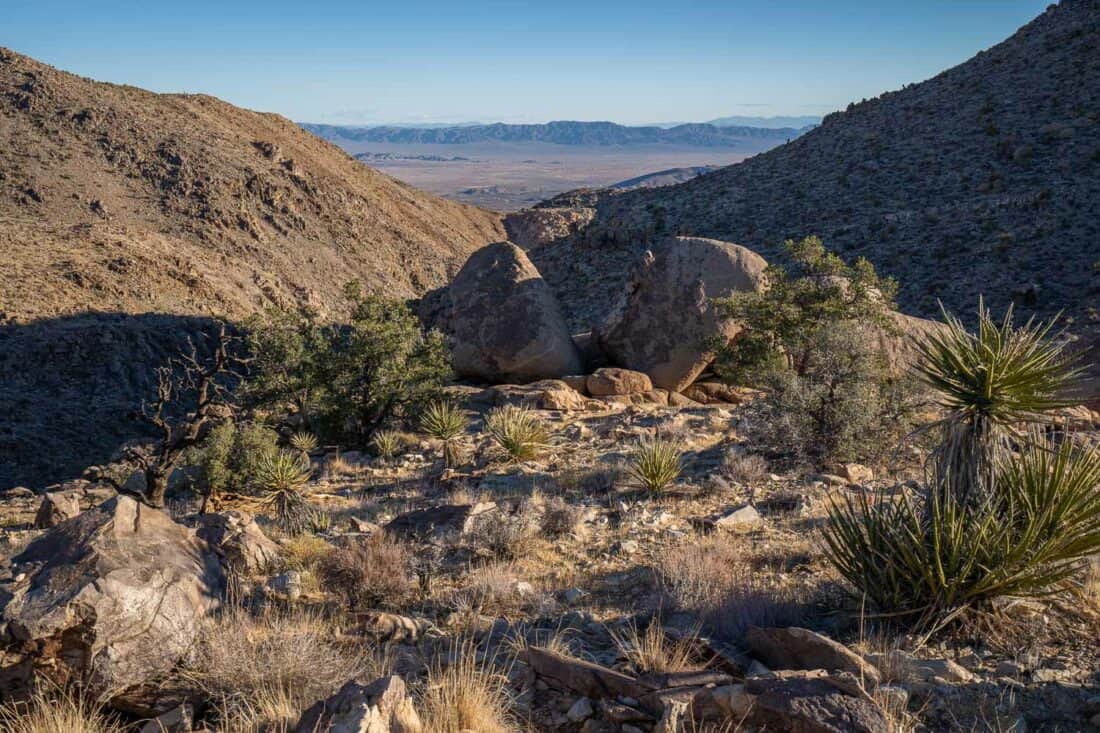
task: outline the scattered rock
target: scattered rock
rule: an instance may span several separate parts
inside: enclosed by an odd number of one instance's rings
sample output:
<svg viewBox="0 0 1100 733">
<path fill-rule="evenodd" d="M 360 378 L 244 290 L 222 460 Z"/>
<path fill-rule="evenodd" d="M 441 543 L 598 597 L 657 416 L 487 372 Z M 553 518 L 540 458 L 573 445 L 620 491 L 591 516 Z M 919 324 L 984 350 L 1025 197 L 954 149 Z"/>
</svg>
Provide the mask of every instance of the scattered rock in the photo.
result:
<svg viewBox="0 0 1100 733">
<path fill-rule="evenodd" d="M 654 690 L 635 678 L 600 665 L 566 656 L 540 647 L 530 647 L 524 651 L 524 659 L 537 676 L 553 686 L 580 694 L 593 699 L 604 699 L 610 697 L 631 697 L 637 699 Z"/>
<path fill-rule="evenodd" d="M 479 523 L 485 521 L 495 521 L 499 516 L 499 508 L 495 502 L 482 502 L 475 504 L 439 505 L 425 509 L 408 512 L 397 517 L 385 526 L 385 530 L 399 536 L 421 538 L 432 536 L 461 535 L 474 531 Z"/>
<path fill-rule="evenodd" d="M 732 404 L 737 405 L 752 401 L 763 394 L 760 390 L 744 387 L 738 387 L 719 382 L 697 382 L 684 389 L 682 393 L 685 397 L 701 404 Z"/>
<path fill-rule="evenodd" d="M 588 391 L 592 396 L 629 395 L 651 391 L 654 388 L 649 376 L 641 372 L 611 367 L 606 367 L 597 370 L 587 377 L 586 386 Z"/>
<path fill-rule="evenodd" d="M 747 504 L 731 510 L 713 521 L 715 527 L 726 531 L 738 531 L 752 528 L 760 524 L 764 519 L 753 505 Z"/>
<path fill-rule="evenodd" d="M 387 676 L 366 684 L 354 679 L 348 682 L 330 697 L 314 704 L 303 714 L 295 728 L 296 733 L 421 733 L 423 727 L 402 679 L 397 676 Z"/>
<path fill-rule="evenodd" d="M 592 705 L 592 701 L 586 697 L 581 697 L 575 701 L 566 714 L 566 717 L 573 722 L 582 722 L 592 716 L 595 712 Z"/>
<path fill-rule="evenodd" d="M 587 410 L 590 401 L 563 380 L 541 380 L 527 385 L 503 385 L 492 388 L 486 403 L 494 405 L 510 404 L 535 409 L 571 411 Z"/>
<path fill-rule="evenodd" d="M 289 602 L 295 602 L 301 597 L 303 586 L 301 573 L 296 570 L 289 570 L 271 577 L 267 582 L 265 586 L 270 593 L 276 597 Z"/>
<path fill-rule="evenodd" d="M 32 684 L 34 676 L 44 676 L 61 686 L 80 678 L 92 695 L 118 695 L 170 670 L 194 643 L 202 617 L 219 606 L 225 594 L 225 574 L 216 554 L 192 531 L 172 521 L 165 513 L 145 506 L 126 496 L 118 496 L 46 532 L 12 560 L 15 580 L 0 587 L 3 620 L 9 640 L 6 651 L 9 660 L 23 658 L 24 664 L 5 664 L 0 674 L 0 686 L 11 693 Z"/>
<path fill-rule="evenodd" d="M 67 492 L 51 492 L 44 495 L 34 520 L 34 527 L 41 529 L 46 529 L 54 527 L 80 514 L 81 510 L 79 499 L 76 494 Z"/>
<path fill-rule="evenodd" d="M 204 540 L 223 557 L 228 567 L 240 572 L 251 574 L 260 573 L 274 566 L 279 561 L 279 547 L 265 535 L 252 516 L 239 510 L 198 516 L 198 536 Z"/>
<path fill-rule="evenodd" d="M 881 709 L 866 695 L 853 695 L 844 690 L 849 687 L 849 680 L 840 680 L 820 670 L 808 671 L 778 672 L 746 679 L 745 693 L 752 696 L 752 704 L 747 723 L 793 733 L 879 733 L 890 729 Z"/>
<path fill-rule="evenodd" d="M 858 484 L 863 485 L 868 483 L 874 479 L 874 474 L 872 469 L 861 464 L 855 463 L 848 463 L 843 466 L 843 476 L 852 484 Z"/>
<path fill-rule="evenodd" d="M 948 682 L 969 682 L 974 680 L 974 675 L 957 663 L 946 659 L 922 659 L 901 650 L 893 650 L 886 653 L 875 653 L 867 655 L 867 660 L 884 673 L 890 672 L 891 676 L 912 680 L 932 682 L 938 679 Z"/>
<path fill-rule="evenodd" d="M 749 652 L 774 670 L 821 670 L 849 672 L 859 678 L 876 685 L 881 678 L 878 669 L 845 646 L 825 636 L 803 628 L 795 627 L 774 627 L 768 628 L 752 626 L 747 631 L 742 642 Z"/>
</svg>

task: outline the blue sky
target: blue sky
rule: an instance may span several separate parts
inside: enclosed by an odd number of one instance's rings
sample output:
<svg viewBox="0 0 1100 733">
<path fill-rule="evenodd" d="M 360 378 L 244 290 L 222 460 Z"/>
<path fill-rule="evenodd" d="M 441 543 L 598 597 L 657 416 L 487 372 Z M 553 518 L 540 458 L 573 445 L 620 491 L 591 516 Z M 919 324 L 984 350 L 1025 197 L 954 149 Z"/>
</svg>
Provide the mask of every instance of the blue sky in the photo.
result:
<svg viewBox="0 0 1100 733">
<path fill-rule="evenodd" d="M 787 0 L 734 0 L 680 3 L 647 1 L 441 2 L 435 0 L 371 2 L 94 2 L 0 0 L 0 44 L 81 75 L 163 91 L 204 92 L 248 108 L 278 112 L 299 121 L 346 123 L 469 121 L 539 122 L 554 119 L 607 119 L 628 123 L 699 120 L 728 115 L 821 114 L 939 72 L 1000 41 L 1043 10 L 1048 0 Z"/>
</svg>

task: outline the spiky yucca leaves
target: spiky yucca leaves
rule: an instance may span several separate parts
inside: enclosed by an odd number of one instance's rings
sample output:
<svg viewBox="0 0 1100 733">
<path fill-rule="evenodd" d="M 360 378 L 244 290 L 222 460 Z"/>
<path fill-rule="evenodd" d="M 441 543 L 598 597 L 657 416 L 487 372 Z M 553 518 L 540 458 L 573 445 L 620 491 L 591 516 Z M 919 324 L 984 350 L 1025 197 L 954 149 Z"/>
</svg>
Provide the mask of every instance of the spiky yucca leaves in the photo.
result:
<svg viewBox="0 0 1100 733">
<path fill-rule="evenodd" d="M 678 478 L 683 468 L 682 461 L 682 452 L 679 445 L 656 435 L 653 439 L 640 441 L 634 452 L 633 459 L 629 467 L 630 476 L 635 484 L 653 493 L 657 493 L 665 489 Z"/>
<path fill-rule="evenodd" d="M 441 451 L 445 467 L 451 468 L 460 464 L 463 459 L 463 452 L 458 442 L 460 437 L 465 433 L 468 422 L 462 411 L 452 403 L 447 401 L 438 401 L 430 404 L 426 409 L 420 421 L 421 429 L 429 436 L 441 442 Z"/>
<path fill-rule="evenodd" d="M 550 435 L 542 419 L 529 409 L 512 405 L 504 405 L 489 412 L 486 418 L 486 430 L 489 436 L 501 451 L 512 461 L 526 461 L 535 458 L 549 443 Z"/>
<path fill-rule="evenodd" d="M 421 429 L 430 437 L 443 441 L 448 441 L 459 437 L 465 432 L 467 425 L 466 417 L 459 408 L 449 401 L 436 401 L 428 405 L 420 420 Z"/>
<path fill-rule="evenodd" d="M 911 619 L 917 627 L 932 631 L 969 609 L 1001 596 L 1042 597 L 1065 591 L 1071 588 L 1087 557 L 1100 549 L 1100 455 L 1094 446 L 1084 447 L 1067 441 L 1056 446 L 1035 437 L 1020 455 L 998 462 L 995 479 L 997 490 L 991 507 L 961 501 L 953 493 L 933 491 L 920 499 L 879 497 L 875 502 L 863 494 L 832 504 L 824 533 L 830 561 L 858 592 L 874 603 L 883 614 Z"/>
<path fill-rule="evenodd" d="M 401 440 L 401 436 L 397 431 L 391 430 L 376 430 L 372 437 L 371 443 L 377 455 L 382 458 L 388 460 L 393 458 L 397 453 L 400 448 Z"/>
<path fill-rule="evenodd" d="M 978 333 L 972 335 L 953 314 L 943 311 L 946 328 L 916 341 L 920 358 L 916 369 L 919 379 L 936 392 L 939 404 L 948 414 L 934 426 L 942 431 L 942 441 L 931 458 L 940 489 L 949 491 L 962 501 L 979 503 L 990 500 L 997 463 L 1012 449 L 1012 443 L 1019 438 L 1019 424 L 1044 422 L 1051 411 L 1074 404 L 1068 397 L 1072 383 L 1081 373 L 1061 343 L 1050 337 L 1053 323 L 1037 323 L 1032 319 L 1022 326 L 1014 326 L 1011 306 L 999 324 L 980 301 Z"/>
<path fill-rule="evenodd" d="M 303 455 L 307 457 L 317 450 L 319 444 L 316 436 L 312 433 L 305 431 L 300 431 L 295 433 L 290 437 L 289 442 L 290 446 L 296 450 L 300 451 Z"/>
<path fill-rule="evenodd" d="M 309 524 L 311 512 L 304 493 L 312 471 L 307 463 L 298 455 L 282 449 L 262 458 L 257 473 L 257 486 L 264 497 L 264 501 L 274 510 L 276 520 L 281 527 L 290 534 L 299 534 L 306 529 Z"/>
</svg>

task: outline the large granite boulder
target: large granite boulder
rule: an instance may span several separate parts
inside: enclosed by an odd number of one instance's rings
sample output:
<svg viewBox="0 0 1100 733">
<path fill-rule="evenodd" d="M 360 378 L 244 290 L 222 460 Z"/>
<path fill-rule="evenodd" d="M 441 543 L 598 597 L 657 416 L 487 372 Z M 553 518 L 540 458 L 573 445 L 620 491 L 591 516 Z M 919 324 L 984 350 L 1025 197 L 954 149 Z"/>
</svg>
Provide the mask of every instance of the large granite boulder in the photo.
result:
<svg viewBox="0 0 1100 733">
<path fill-rule="evenodd" d="M 656 387 L 676 392 L 686 389 L 714 359 L 713 344 L 716 340 L 729 342 L 741 332 L 740 325 L 719 317 L 712 300 L 740 292 L 757 290 L 764 286 L 765 260 L 754 252 L 735 244 L 702 238 L 672 237 L 655 246 L 634 274 L 630 291 L 611 315 L 594 330 L 601 350 L 616 365 L 648 374 Z"/>
<path fill-rule="evenodd" d="M 441 324 L 453 341 L 453 367 L 460 376 L 495 383 L 524 383 L 578 373 L 581 369 L 580 358 L 559 305 L 550 288 L 522 250 L 510 242 L 501 242 L 481 248 L 470 257 L 447 289 Z"/>
<path fill-rule="evenodd" d="M 0 699 L 23 696 L 38 676 L 62 686 L 79 679 L 94 696 L 112 699 L 170 671 L 193 645 L 202 617 L 219 606 L 225 592 L 225 576 L 217 555 L 191 530 L 176 523 L 164 513 L 140 504 L 128 496 L 118 496 L 52 528 L 15 557 L 0 582 Z"/>
<path fill-rule="evenodd" d="M 267 537 L 251 515 L 236 510 L 202 515 L 197 518 L 197 535 L 207 542 L 213 550 L 221 556 L 225 565 L 232 570 L 249 574 L 261 573 L 275 566 L 280 558 L 279 546 Z"/>
</svg>

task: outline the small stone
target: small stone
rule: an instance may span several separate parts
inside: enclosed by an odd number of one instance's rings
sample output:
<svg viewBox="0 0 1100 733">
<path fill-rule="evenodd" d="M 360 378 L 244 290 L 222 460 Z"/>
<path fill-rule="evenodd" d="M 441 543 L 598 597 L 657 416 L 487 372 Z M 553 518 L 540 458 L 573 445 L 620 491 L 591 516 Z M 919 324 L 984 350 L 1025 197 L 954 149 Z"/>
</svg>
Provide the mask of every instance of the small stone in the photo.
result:
<svg viewBox="0 0 1100 733">
<path fill-rule="evenodd" d="M 645 733 L 641 729 L 631 724 L 622 724 L 621 729 L 622 733 Z"/>
<path fill-rule="evenodd" d="M 753 660 L 746 672 L 746 677 L 751 677 L 769 674 L 771 670 L 757 660 Z"/>
<path fill-rule="evenodd" d="M 582 697 L 575 701 L 565 716 L 572 722 L 581 722 L 588 719 L 595 713 L 590 699 L 586 697 Z"/>
<path fill-rule="evenodd" d="M 1018 677 L 1026 671 L 1024 667 L 1016 662 L 1007 660 L 1000 661 L 996 668 L 996 673 L 998 676 L 1013 677 Z"/>
<path fill-rule="evenodd" d="M 736 531 L 750 528 L 760 523 L 763 520 L 756 508 L 749 504 L 747 504 L 738 508 L 731 510 L 713 522 L 717 528 L 729 531 Z"/>
<path fill-rule="evenodd" d="M 563 592 L 562 597 L 568 603 L 575 603 L 588 594 L 580 588 L 572 588 Z"/>
<path fill-rule="evenodd" d="M 874 473 L 872 469 L 864 465 L 856 463 L 848 463 L 843 466 L 843 475 L 851 484 L 866 484 L 874 479 Z"/>
<path fill-rule="evenodd" d="M 278 596 L 292 602 L 297 600 L 301 597 L 302 591 L 302 577 L 300 572 L 295 570 L 290 570 L 271 577 L 266 584 L 269 591 Z"/>
</svg>

